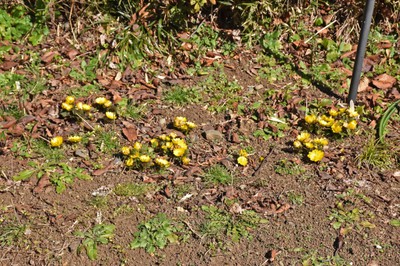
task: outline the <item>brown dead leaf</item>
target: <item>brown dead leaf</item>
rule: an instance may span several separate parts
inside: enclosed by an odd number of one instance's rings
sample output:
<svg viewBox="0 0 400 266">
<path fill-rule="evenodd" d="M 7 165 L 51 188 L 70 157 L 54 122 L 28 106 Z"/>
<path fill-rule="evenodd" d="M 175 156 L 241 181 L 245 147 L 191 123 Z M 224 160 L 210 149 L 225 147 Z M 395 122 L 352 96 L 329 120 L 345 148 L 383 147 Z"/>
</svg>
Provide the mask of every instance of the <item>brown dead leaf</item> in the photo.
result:
<svg viewBox="0 0 400 266">
<path fill-rule="evenodd" d="M 290 204 L 286 203 L 282 205 L 277 209 L 276 209 L 275 213 L 277 214 L 282 213 L 286 211 L 291 207 Z"/>
<path fill-rule="evenodd" d="M 16 62 L 10 61 L 7 61 L 3 62 L 0 66 L 1 69 L 5 71 L 7 71 L 18 65 L 18 63 Z"/>
<path fill-rule="evenodd" d="M 51 185 L 50 179 L 48 174 L 44 174 L 39 180 L 36 186 L 33 190 L 34 193 L 41 193 L 45 187 Z"/>
<path fill-rule="evenodd" d="M 128 141 L 132 142 L 137 140 L 137 129 L 132 127 L 128 128 L 123 128 L 122 131 L 123 135 L 127 138 Z"/>
<path fill-rule="evenodd" d="M 372 84 L 378 88 L 378 89 L 387 90 L 393 87 L 393 86 L 396 82 L 396 78 L 393 77 L 385 73 L 386 74 L 382 74 L 376 77 L 372 80 Z"/>
<path fill-rule="evenodd" d="M 46 53 L 41 56 L 41 61 L 47 64 L 51 62 L 54 58 L 57 54 L 58 56 L 58 52 L 54 51 L 50 51 Z"/>
<path fill-rule="evenodd" d="M 67 55 L 69 58 L 70 59 L 74 59 L 79 53 L 80 52 L 74 49 L 73 49 L 69 51 L 68 51 Z"/>
<path fill-rule="evenodd" d="M 103 175 L 103 174 L 107 172 L 112 168 L 113 164 L 113 160 L 111 160 L 106 167 L 103 167 L 105 168 L 95 170 L 92 174 L 95 176 Z"/>
<path fill-rule="evenodd" d="M 361 79 L 361 80 L 358 87 L 358 92 L 362 92 L 367 90 L 370 80 L 365 76 Z"/>
<path fill-rule="evenodd" d="M 269 251 L 265 254 L 265 257 L 269 263 L 274 262 L 274 261 L 276 257 L 280 252 L 274 249 L 273 249 Z"/>
</svg>

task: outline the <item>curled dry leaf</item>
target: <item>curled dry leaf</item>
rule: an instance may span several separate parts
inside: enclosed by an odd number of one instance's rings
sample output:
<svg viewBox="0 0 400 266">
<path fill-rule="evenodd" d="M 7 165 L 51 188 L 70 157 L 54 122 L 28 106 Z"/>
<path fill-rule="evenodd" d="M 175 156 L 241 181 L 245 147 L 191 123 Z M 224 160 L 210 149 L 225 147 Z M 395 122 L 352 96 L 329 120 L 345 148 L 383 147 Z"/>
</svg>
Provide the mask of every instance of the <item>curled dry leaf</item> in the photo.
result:
<svg viewBox="0 0 400 266">
<path fill-rule="evenodd" d="M 393 77 L 387 74 L 381 74 L 372 80 L 373 85 L 377 87 L 378 89 L 387 90 L 393 87 L 393 86 L 396 82 L 396 78 Z"/>
</svg>

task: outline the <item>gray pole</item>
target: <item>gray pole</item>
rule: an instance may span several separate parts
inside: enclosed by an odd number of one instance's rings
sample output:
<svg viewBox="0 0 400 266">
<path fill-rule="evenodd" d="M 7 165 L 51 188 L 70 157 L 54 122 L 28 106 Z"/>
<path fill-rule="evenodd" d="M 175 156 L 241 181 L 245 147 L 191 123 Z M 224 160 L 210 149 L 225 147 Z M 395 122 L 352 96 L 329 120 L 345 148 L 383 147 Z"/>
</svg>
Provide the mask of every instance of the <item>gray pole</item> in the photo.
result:
<svg viewBox="0 0 400 266">
<path fill-rule="evenodd" d="M 375 0 L 367 0 L 364 12 L 363 18 L 364 18 L 361 31 L 360 38 L 357 50 L 356 59 L 353 71 L 349 94 L 348 99 L 348 104 L 351 101 L 356 102 L 357 93 L 360 80 L 363 63 L 367 44 L 368 36 L 370 30 L 371 20 L 374 8 L 374 4 Z"/>
</svg>

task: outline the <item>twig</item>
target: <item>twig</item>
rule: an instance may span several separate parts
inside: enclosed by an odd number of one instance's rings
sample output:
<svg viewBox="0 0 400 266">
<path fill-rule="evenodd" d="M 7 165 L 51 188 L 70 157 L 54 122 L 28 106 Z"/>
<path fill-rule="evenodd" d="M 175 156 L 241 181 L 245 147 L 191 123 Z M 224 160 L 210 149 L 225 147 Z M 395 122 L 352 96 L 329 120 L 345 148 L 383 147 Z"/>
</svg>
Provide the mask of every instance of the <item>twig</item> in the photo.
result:
<svg viewBox="0 0 400 266">
<path fill-rule="evenodd" d="M 189 223 L 190 222 L 184 221 L 183 222 L 190 230 L 194 234 L 200 239 L 202 239 L 202 236 L 193 229 Z"/>
<path fill-rule="evenodd" d="M 76 114 L 77 116 L 82 119 L 82 121 L 88 125 L 92 130 L 95 130 L 93 126 L 92 127 L 88 121 L 87 123 L 87 119 L 86 121 L 82 116 L 77 113 Z"/>
<path fill-rule="evenodd" d="M 308 39 L 304 42 L 305 44 L 312 40 L 314 37 L 323 31 L 330 26 L 336 22 L 336 20 L 333 21 L 321 29 Z"/>
<path fill-rule="evenodd" d="M 261 170 L 263 166 L 266 162 L 268 157 L 270 156 L 274 149 L 274 147 L 271 147 L 268 153 L 264 158 L 263 160 L 258 167 L 253 173 L 252 175 L 253 177 L 257 175 L 257 173 Z"/>
</svg>

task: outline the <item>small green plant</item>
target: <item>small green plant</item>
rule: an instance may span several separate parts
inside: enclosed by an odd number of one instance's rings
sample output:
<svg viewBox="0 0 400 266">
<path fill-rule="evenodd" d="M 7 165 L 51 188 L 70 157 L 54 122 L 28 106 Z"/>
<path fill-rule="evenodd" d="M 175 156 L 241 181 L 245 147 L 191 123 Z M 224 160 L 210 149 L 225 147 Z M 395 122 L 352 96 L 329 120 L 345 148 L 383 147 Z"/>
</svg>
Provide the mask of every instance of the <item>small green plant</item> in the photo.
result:
<svg viewBox="0 0 400 266">
<path fill-rule="evenodd" d="M 168 102 L 178 106 L 184 106 L 188 104 L 194 103 L 198 103 L 202 98 L 199 92 L 199 91 L 194 88 L 189 88 L 180 86 L 176 86 L 165 92 L 164 99 Z"/>
<path fill-rule="evenodd" d="M 396 101 L 390 105 L 382 115 L 380 119 L 378 127 L 378 131 L 379 141 L 384 144 L 384 140 L 387 128 L 388 123 L 390 118 L 394 113 L 397 110 L 395 109 L 400 110 L 400 100 L 398 100 Z"/>
<path fill-rule="evenodd" d="M 376 140 L 374 137 L 371 137 L 362 149 L 360 154 L 356 157 L 359 167 L 365 166 L 373 168 L 388 169 L 392 164 L 392 159 L 390 147 L 386 144 Z"/>
<path fill-rule="evenodd" d="M 345 266 L 349 265 L 345 260 L 338 255 L 324 257 L 317 254 L 317 252 L 313 252 L 303 257 L 301 266 L 333 266 L 331 265 L 338 266 Z"/>
<path fill-rule="evenodd" d="M 300 194 L 293 192 L 288 192 L 287 195 L 288 198 L 293 205 L 302 205 L 304 202 L 304 198 L 302 194 Z"/>
<path fill-rule="evenodd" d="M 13 246 L 17 246 L 18 244 L 24 236 L 25 233 L 28 228 L 26 225 L 18 225 L 5 223 L 0 225 L 0 247 L 15 245 Z"/>
<path fill-rule="evenodd" d="M 35 176 L 39 179 L 43 177 L 46 173 L 50 176 L 50 180 L 56 187 L 56 193 L 62 193 L 66 188 L 66 184 L 72 184 L 75 178 L 78 178 L 84 180 L 89 180 L 92 178 L 87 174 L 86 174 L 84 169 L 80 168 L 73 168 L 68 165 L 64 163 L 47 163 L 40 165 L 34 162 L 29 162 L 28 165 L 33 168 L 22 171 L 13 177 L 13 181 L 22 181 L 27 180 L 33 176 Z"/>
<path fill-rule="evenodd" d="M 114 235 L 115 225 L 111 224 L 96 224 L 91 230 L 84 232 L 80 231 L 74 232 L 74 235 L 78 237 L 83 238 L 83 242 L 78 249 L 78 254 L 82 247 L 86 249 L 86 253 L 90 260 L 96 260 L 98 255 L 97 246 L 100 244 L 108 244 L 111 239 L 112 239 Z"/>
<path fill-rule="evenodd" d="M 139 119 L 142 118 L 145 113 L 146 113 L 147 109 L 145 104 L 139 104 L 135 103 L 129 99 L 127 98 L 122 98 L 122 100 L 117 103 L 118 109 L 118 114 L 123 117 L 135 119 Z"/>
<path fill-rule="evenodd" d="M 253 211 L 244 210 L 242 213 L 235 215 L 232 214 L 215 206 L 210 205 L 210 206 L 203 205 L 201 208 L 206 214 L 206 221 L 202 224 L 201 229 L 202 233 L 207 236 L 211 237 L 219 242 L 225 236 L 227 236 L 235 242 L 239 241 L 243 237 L 247 238 L 251 238 L 250 231 L 256 228 L 261 224 L 267 223 L 267 220 L 261 218 Z"/>
<path fill-rule="evenodd" d="M 375 218 L 373 213 L 361 209 L 356 205 L 360 205 L 364 202 L 369 203 L 373 200 L 360 193 L 358 193 L 353 189 L 348 189 L 348 190 L 336 196 L 338 200 L 334 209 L 333 207 L 331 214 L 329 215 L 329 219 L 332 223 L 333 228 L 337 230 L 341 228 L 345 228 L 345 230 L 351 229 L 355 226 L 357 229 L 368 228 L 375 228 L 375 225 L 368 220 Z"/>
<path fill-rule="evenodd" d="M 285 159 L 278 161 L 277 163 L 274 167 L 274 171 L 279 174 L 282 175 L 299 175 L 305 172 L 305 169 L 298 164 L 287 160 Z"/>
<path fill-rule="evenodd" d="M 173 224 L 171 220 L 163 213 L 159 213 L 158 215 L 148 221 L 142 222 L 138 227 L 138 231 L 134 235 L 134 240 L 130 244 L 131 249 L 139 248 L 143 248 L 149 253 L 154 254 L 157 248 L 162 249 L 166 247 L 168 243 L 176 243 L 180 240 L 177 234 L 176 234 L 179 230 L 177 226 Z"/>
<path fill-rule="evenodd" d="M 83 60 L 82 61 L 80 67 L 80 69 L 76 68 L 72 69 L 72 70 L 69 74 L 71 78 L 73 78 L 78 81 L 85 82 L 92 82 L 96 77 L 96 70 L 99 64 L 99 60 L 98 57 L 94 57 L 87 61 Z"/>
<path fill-rule="evenodd" d="M 126 183 L 122 184 L 119 184 L 115 187 L 113 191 L 116 195 L 121 196 L 130 197 L 134 196 L 135 197 L 143 196 L 147 193 L 151 191 L 155 192 L 156 191 L 158 190 L 157 186 L 153 184 L 141 183 Z"/>
<path fill-rule="evenodd" d="M 278 119 L 276 120 L 278 121 L 270 121 L 267 126 L 263 127 L 265 128 L 255 130 L 253 134 L 256 137 L 260 137 L 264 139 L 264 140 L 268 140 L 272 138 L 280 138 L 285 136 L 285 131 L 289 128 L 287 124 L 284 120 Z"/>
<path fill-rule="evenodd" d="M 211 166 L 205 173 L 204 178 L 206 182 L 216 184 L 222 184 L 226 185 L 228 184 L 232 184 L 232 183 L 234 179 L 233 175 L 223 166 L 219 164 L 218 164 Z"/>
</svg>

